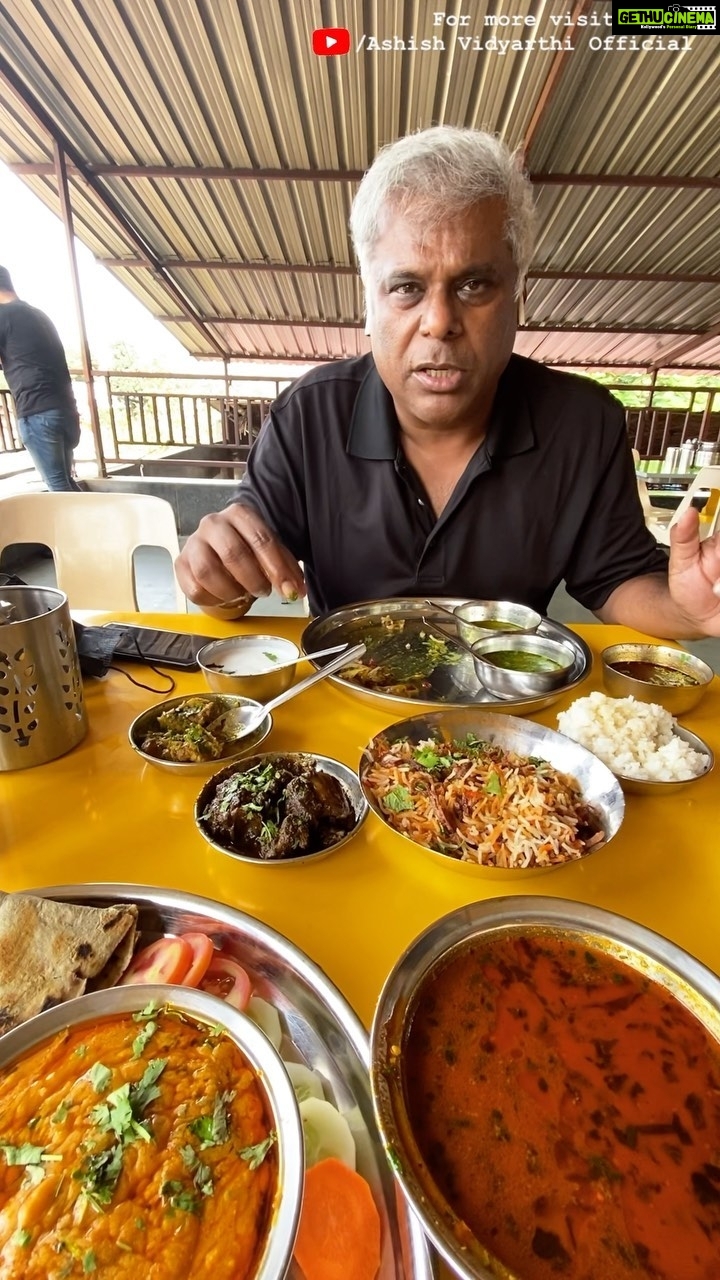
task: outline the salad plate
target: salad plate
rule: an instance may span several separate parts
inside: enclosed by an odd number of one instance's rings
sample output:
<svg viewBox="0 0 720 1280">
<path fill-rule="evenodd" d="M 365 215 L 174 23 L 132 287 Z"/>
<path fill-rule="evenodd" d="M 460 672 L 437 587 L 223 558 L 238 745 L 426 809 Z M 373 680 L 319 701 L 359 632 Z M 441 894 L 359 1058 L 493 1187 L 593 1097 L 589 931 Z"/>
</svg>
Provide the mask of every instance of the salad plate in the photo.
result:
<svg viewBox="0 0 720 1280">
<path fill-rule="evenodd" d="M 369 1185 L 381 1218 L 382 1254 L 377 1280 L 432 1280 L 433 1273 L 426 1241 L 418 1222 L 400 1196 L 382 1145 L 373 1110 L 369 1073 L 370 1052 L 367 1033 L 341 993 L 313 961 L 284 936 L 245 913 L 215 901 L 173 890 L 125 883 L 59 885 L 32 891 L 42 897 L 92 906 L 137 904 L 141 948 L 164 936 L 198 932 L 206 933 L 223 952 L 241 963 L 252 980 L 253 994 L 273 1006 L 279 1015 L 282 1035 L 279 1050 L 283 1061 L 307 1066 L 321 1079 L 324 1097 L 344 1115 L 355 1141 L 357 1169 Z M 288 1272 L 288 1280 L 303 1280 L 295 1261 Z"/>
</svg>

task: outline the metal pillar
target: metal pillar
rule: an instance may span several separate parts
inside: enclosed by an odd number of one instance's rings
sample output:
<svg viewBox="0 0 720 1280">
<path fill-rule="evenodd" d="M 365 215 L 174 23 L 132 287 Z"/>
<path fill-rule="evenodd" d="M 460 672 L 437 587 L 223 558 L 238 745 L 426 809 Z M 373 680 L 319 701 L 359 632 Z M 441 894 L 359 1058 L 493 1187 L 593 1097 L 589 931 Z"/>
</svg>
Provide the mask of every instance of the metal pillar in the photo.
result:
<svg viewBox="0 0 720 1280">
<path fill-rule="evenodd" d="M 99 475 L 104 478 L 107 473 L 104 456 L 99 415 L 95 394 L 91 357 L 87 337 L 74 242 L 73 218 L 68 185 L 65 155 L 57 140 L 53 140 L 55 174 L 66 236 L 76 314 L 79 328 L 81 357 L 84 380 L 86 384 L 91 425 L 94 441 Z"/>
</svg>

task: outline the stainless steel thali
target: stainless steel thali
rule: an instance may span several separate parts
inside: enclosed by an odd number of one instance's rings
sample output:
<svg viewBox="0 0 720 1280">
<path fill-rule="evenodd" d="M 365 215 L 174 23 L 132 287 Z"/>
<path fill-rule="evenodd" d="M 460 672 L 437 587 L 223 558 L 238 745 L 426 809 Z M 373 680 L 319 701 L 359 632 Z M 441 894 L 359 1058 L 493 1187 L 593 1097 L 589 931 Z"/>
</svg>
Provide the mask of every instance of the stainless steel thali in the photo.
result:
<svg viewBox="0 0 720 1280">
<path fill-rule="evenodd" d="M 419 1224 L 400 1196 L 384 1152 L 374 1116 L 369 1075 L 370 1057 L 368 1035 L 344 998 L 319 967 L 282 935 L 238 910 L 206 898 L 155 887 L 118 883 L 55 886 L 32 891 L 40 896 L 94 906 L 135 903 L 138 907 L 142 943 L 149 942 L 163 935 L 202 930 L 243 964 L 253 979 L 255 993 L 276 1006 L 283 1026 L 282 1058 L 307 1064 L 322 1077 L 326 1097 L 341 1109 L 350 1126 L 357 1147 L 357 1168 L 370 1185 L 382 1219 L 382 1258 L 377 1280 L 432 1280 L 433 1273 L 427 1245 Z M 288 1280 L 302 1280 L 295 1262 L 288 1273 Z"/>
<path fill-rule="evenodd" d="M 433 674 L 434 688 L 419 696 L 399 695 L 365 687 L 358 682 L 339 675 L 328 677 L 339 687 L 353 696 L 362 698 L 381 708 L 409 714 L 429 709 L 439 710 L 481 705 L 485 710 L 496 710 L 511 714 L 528 714 L 548 706 L 577 685 L 589 674 L 592 666 L 592 653 L 586 643 L 566 626 L 544 618 L 536 634 L 540 636 L 561 641 L 572 648 L 576 657 L 565 682 L 551 692 L 531 698 L 496 699 L 478 680 L 471 657 L 464 654 L 455 665 L 438 668 Z M 304 630 L 301 644 L 304 653 L 343 642 L 358 643 L 381 627 L 381 620 L 388 619 L 391 626 L 402 621 L 411 623 L 415 634 L 424 617 L 452 634 L 454 623 L 445 613 L 432 609 L 424 598 L 405 597 L 363 602 L 342 608 L 312 620 Z M 451 610 L 468 599 L 436 597 L 437 603 Z M 318 668 L 323 664 L 322 660 L 313 664 Z"/>
</svg>

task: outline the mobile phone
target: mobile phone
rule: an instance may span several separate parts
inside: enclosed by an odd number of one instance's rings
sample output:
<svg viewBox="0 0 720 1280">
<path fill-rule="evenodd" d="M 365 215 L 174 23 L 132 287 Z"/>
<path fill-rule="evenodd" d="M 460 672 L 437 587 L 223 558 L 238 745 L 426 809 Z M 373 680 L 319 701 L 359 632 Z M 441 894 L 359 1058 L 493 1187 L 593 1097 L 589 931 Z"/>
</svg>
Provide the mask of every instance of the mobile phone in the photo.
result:
<svg viewBox="0 0 720 1280">
<path fill-rule="evenodd" d="M 157 629 L 140 625 L 130 625 L 114 623 L 107 623 L 103 627 L 115 631 L 117 642 L 112 656 L 123 660 L 157 664 L 184 670 L 198 670 L 197 652 L 216 637 Z"/>
</svg>

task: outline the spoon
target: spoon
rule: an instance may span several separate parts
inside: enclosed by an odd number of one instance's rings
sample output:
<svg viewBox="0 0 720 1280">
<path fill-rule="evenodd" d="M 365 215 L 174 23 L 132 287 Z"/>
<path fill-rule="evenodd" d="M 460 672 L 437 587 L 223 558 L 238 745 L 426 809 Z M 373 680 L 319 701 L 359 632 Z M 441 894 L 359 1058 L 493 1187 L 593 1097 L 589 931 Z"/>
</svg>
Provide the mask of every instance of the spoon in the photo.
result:
<svg viewBox="0 0 720 1280">
<path fill-rule="evenodd" d="M 432 608 L 447 615 L 449 617 L 457 624 L 457 615 L 451 610 L 435 601 L 426 598 L 425 603 L 427 604 Z"/>
<path fill-rule="evenodd" d="M 220 730 L 227 743 L 236 742 L 248 736 L 257 729 L 267 715 L 281 705 L 302 693 L 320 681 L 340 670 L 346 665 L 362 657 L 366 651 L 365 644 L 359 644 L 350 648 L 343 647 L 343 652 L 323 667 L 265 704 L 255 707 L 234 707 L 221 715 L 208 726 L 211 733 Z"/>
</svg>

